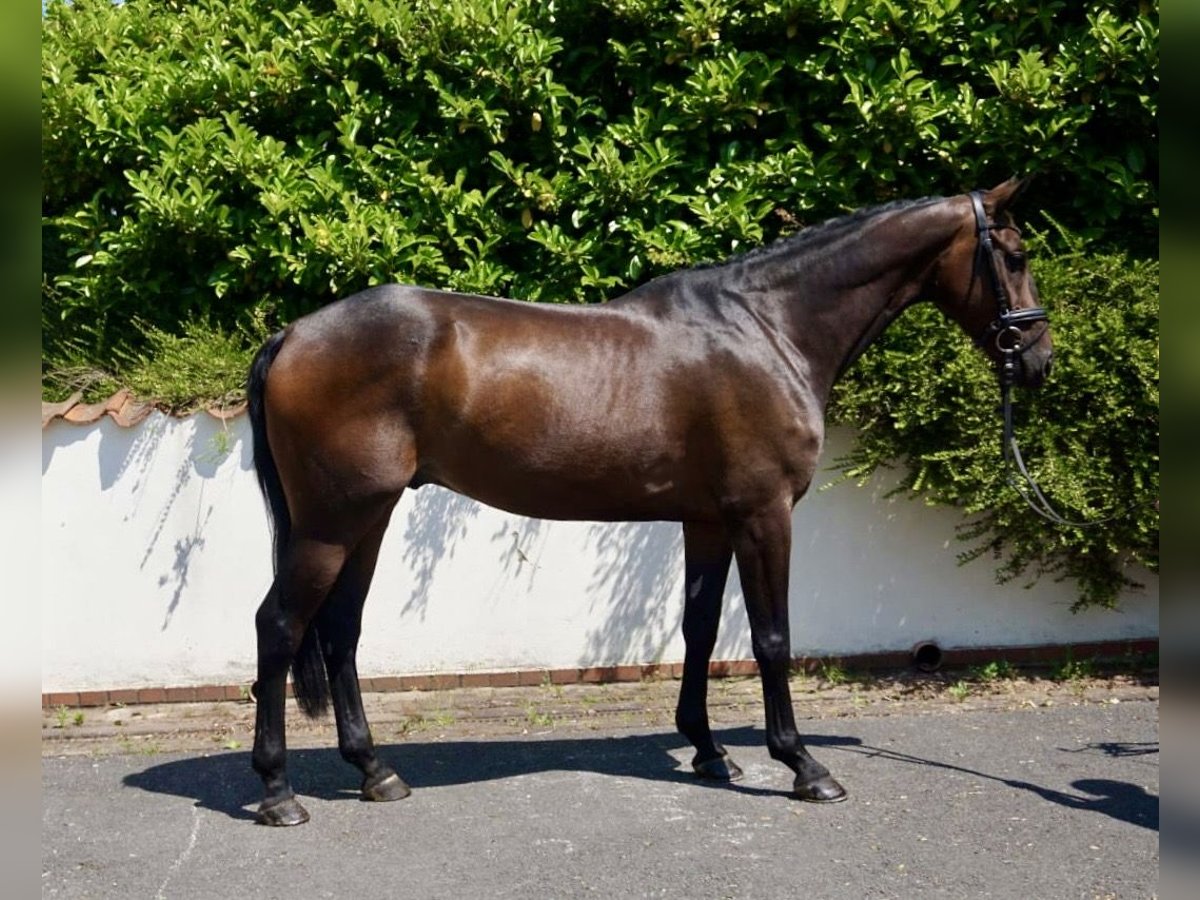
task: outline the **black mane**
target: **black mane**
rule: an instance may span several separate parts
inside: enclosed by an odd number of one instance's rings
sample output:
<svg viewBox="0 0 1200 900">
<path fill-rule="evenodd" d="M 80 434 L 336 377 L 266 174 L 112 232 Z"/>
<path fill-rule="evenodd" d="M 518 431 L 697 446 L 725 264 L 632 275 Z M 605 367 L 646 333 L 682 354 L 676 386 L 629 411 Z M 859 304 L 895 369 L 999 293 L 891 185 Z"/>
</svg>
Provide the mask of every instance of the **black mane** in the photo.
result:
<svg viewBox="0 0 1200 900">
<path fill-rule="evenodd" d="M 856 230 L 878 216 L 934 203 L 945 199 L 937 196 L 914 199 L 903 199 L 864 208 L 805 227 L 796 233 L 742 253 L 733 255 L 722 261 L 704 261 L 691 266 L 687 271 L 700 271 L 752 260 L 764 260 L 777 255 L 790 255 L 801 250 L 818 250 L 844 236 L 847 232 Z"/>
</svg>

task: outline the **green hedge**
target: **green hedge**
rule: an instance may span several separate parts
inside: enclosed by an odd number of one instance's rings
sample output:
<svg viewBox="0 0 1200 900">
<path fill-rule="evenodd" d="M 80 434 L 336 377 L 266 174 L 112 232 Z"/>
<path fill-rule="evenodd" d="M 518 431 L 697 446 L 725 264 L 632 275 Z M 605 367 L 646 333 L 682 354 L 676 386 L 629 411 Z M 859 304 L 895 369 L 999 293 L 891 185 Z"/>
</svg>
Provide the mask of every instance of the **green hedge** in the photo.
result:
<svg viewBox="0 0 1200 900">
<path fill-rule="evenodd" d="M 1157 3 L 1047 3 L 857 0 L 408 0 L 128 2 L 61 0 L 47 4 L 43 32 L 43 360 L 49 396 L 91 379 L 95 391 L 123 382 L 174 405 L 236 391 L 240 363 L 264 331 L 370 283 L 399 281 L 548 302 L 598 301 L 674 268 L 740 251 L 799 227 L 869 203 L 990 186 L 1013 173 L 1041 172 L 1028 215 L 1043 209 L 1086 244 L 1055 265 L 1068 272 L 1122 259 L 1144 267 L 1157 247 Z M 880 424 L 866 433 L 862 451 L 924 458 L 924 444 L 887 444 L 891 435 L 991 458 L 943 412 L 932 430 L 919 436 L 872 410 L 867 374 L 914 386 L 913 397 L 887 398 L 899 418 L 929 417 L 918 392 L 930 388 L 906 358 L 885 348 L 868 355 L 854 381 L 864 395 L 843 391 L 839 415 Z M 1090 367 L 1059 309 L 1076 278 L 1056 286 L 1050 267 L 1044 292 L 1064 346 L 1054 384 L 1076 384 L 1076 365 Z M 997 493 L 987 481 L 948 492 L 927 474 L 918 483 L 928 496 L 974 508 Z M 1145 538 L 1112 527 L 1111 573 L 1126 556 L 1146 559 Z M 1014 562 L 1079 574 L 1017 541 Z M 1068 470 L 1089 462 L 1068 441 L 1045 459 Z M 978 358 L 955 346 L 946 350 L 978 381 L 989 377 Z M 985 534 L 1014 534 L 1015 513 L 985 526 Z M 1128 396 L 1103 394 L 1095 402 L 1115 411 L 1131 407 Z M 1156 457 L 1143 445 L 1135 469 L 1156 468 Z M 1129 295 L 1150 303 L 1148 279 Z M 1086 586 L 1089 601 L 1112 596 Z M 925 334 L 908 322 L 896 334 Z M 1069 502 L 1099 503 L 1075 491 Z"/>
<path fill-rule="evenodd" d="M 789 225 L 813 222 L 871 202 L 988 186 L 1011 174 L 1041 170 L 1039 205 L 1070 227 L 1144 253 L 1156 245 L 1157 11 L 1128 15 L 1129 3 L 1047 3 L 1031 9 L 1012 2 L 757 2 L 634 0 L 427 0 L 309 4 L 216 0 L 195 3 L 83 1 L 48 5 L 43 38 L 43 236 L 48 338 L 52 350 L 83 323 L 98 328 L 96 352 L 102 360 L 133 319 L 170 329 L 191 316 L 231 326 L 247 308 L 268 304 L 285 320 L 369 283 L 397 280 L 546 301 L 596 300 L 667 270 L 759 243 Z"/>
</svg>

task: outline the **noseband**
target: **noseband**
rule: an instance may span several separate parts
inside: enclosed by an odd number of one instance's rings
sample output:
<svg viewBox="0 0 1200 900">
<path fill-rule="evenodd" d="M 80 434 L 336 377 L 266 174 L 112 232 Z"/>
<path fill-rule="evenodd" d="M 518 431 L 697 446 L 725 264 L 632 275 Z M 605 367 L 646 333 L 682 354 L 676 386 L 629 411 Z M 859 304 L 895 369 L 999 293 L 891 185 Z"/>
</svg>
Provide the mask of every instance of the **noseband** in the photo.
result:
<svg viewBox="0 0 1200 900">
<path fill-rule="evenodd" d="M 981 268 L 987 273 L 998 307 L 997 316 L 975 341 L 981 347 L 992 341 L 1003 357 L 998 372 L 1002 385 L 1012 385 L 1015 381 L 1017 359 L 1033 342 L 1026 343 L 1024 329 L 1036 321 L 1049 322 L 1048 312 L 1042 306 L 1014 310 L 997 266 L 994 244 L 991 237 L 991 230 L 1014 227 L 1010 225 L 998 225 L 988 223 L 982 200 L 982 191 L 971 191 L 970 197 L 976 222 L 977 243 L 971 283 L 975 281 Z"/>
</svg>

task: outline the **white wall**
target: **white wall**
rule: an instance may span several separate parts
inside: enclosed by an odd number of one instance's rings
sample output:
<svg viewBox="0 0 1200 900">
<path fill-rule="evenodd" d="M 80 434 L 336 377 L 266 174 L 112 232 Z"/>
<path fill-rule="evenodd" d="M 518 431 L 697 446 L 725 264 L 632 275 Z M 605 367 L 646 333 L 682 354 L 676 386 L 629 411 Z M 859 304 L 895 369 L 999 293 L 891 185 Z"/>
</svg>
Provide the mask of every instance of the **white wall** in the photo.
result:
<svg viewBox="0 0 1200 900">
<path fill-rule="evenodd" d="M 248 420 L 243 416 L 226 424 L 204 413 L 182 420 L 155 414 L 137 428 L 123 429 L 107 418 L 87 427 L 56 421 L 43 431 L 41 568 L 43 692 L 250 681 L 254 666 L 254 612 L 270 581 L 270 549 L 265 515 L 252 470 Z M 521 519 L 431 486 L 406 494 L 395 512 L 367 607 L 359 657 L 361 676 L 678 661 L 682 656 L 682 544 L 677 524 L 553 523 Z M 1125 597 L 1120 611 L 1071 614 L 1072 586 L 1044 580 L 1028 591 L 1019 584 L 997 585 L 988 559 L 958 567 L 957 513 L 901 498 L 881 499 L 887 485 L 864 489 L 844 484 L 810 492 L 795 514 L 791 607 L 794 656 L 907 650 L 919 639 L 936 639 L 943 647 L 1010 646 L 1157 637 L 1158 579 L 1145 574 L 1146 591 Z M 731 580 L 715 659 L 750 658 L 748 631 L 735 572 Z M 850 447 L 849 434 L 833 433 L 826 451 L 826 465 Z"/>
</svg>

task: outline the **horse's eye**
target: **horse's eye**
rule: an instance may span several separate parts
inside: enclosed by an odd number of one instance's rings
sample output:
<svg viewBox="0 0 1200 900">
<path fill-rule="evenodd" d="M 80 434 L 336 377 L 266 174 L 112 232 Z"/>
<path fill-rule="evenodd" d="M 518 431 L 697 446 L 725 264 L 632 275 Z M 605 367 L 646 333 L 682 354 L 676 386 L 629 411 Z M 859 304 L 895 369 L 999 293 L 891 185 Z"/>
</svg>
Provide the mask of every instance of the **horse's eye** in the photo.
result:
<svg viewBox="0 0 1200 900">
<path fill-rule="evenodd" d="M 1021 252 L 1006 253 L 1006 264 L 1011 272 L 1018 273 L 1024 270 L 1026 266 L 1026 255 Z"/>
</svg>

